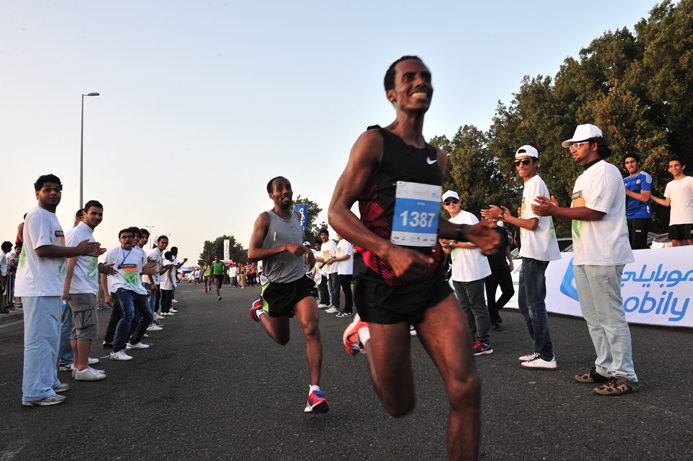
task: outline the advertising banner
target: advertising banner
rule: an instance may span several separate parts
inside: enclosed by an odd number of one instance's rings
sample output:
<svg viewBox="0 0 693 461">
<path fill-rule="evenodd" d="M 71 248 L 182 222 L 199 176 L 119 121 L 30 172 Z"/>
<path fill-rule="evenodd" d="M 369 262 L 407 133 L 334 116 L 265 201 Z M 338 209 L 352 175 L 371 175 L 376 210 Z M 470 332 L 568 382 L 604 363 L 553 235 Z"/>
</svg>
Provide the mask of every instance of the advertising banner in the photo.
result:
<svg viewBox="0 0 693 461">
<path fill-rule="evenodd" d="M 673 248 L 634 250 L 635 262 L 625 266 L 622 281 L 622 297 L 628 322 L 643 324 L 686 327 L 693 327 L 693 312 L 687 312 L 693 293 L 693 245 Z M 546 277 L 547 292 L 546 301 L 547 310 L 551 312 L 582 317 L 573 275 L 572 253 L 561 253 L 563 259 L 551 262 L 547 268 Z"/>
<path fill-rule="evenodd" d="M 307 216 L 307 205 L 294 205 L 294 210 L 300 214 L 302 216 L 301 217 L 300 221 L 302 229 L 304 235 L 306 230 Z"/>
<path fill-rule="evenodd" d="M 224 242 L 224 260 L 226 261 L 230 260 L 230 239 L 225 239 Z"/>
</svg>

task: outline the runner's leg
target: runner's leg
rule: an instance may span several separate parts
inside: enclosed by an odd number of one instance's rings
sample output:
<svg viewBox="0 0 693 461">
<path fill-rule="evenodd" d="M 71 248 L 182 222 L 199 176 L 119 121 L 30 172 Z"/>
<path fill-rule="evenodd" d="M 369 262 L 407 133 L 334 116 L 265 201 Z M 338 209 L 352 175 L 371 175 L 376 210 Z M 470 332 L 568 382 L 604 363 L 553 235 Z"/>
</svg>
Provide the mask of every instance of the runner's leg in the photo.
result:
<svg viewBox="0 0 693 461">
<path fill-rule="evenodd" d="M 445 383 L 450 403 L 450 411 L 448 427 L 448 453 L 450 459 L 477 459 L 480 436 L 480 404 L 481 382 L 474 366 L 471 349 L 471 338 L 467 325 L 456 298 L 452 294 L 439 304 L 427 309 L 421 322 L 416 325 L 419 338 L 441 374 Z M 373 331 L 371 326 L 371 336 Z"/>
<path fill-rule="evenodd" d="M 370 339 L 364 345 L 369 366 L 372 383 L 386 410 L 394 417 L 402 417 L 412 410 L 415 404 L 415 393 L 410 355 L 410 342 L 409 325 L 404 322 L 392 325 L 369 323 Z"/>
<path fill-rule="evenodd" d="M 296 304 L 294 312 L 302 327 L 307 343 L 307 350 L 306 354 L 309 368 L 310 380 L 310 385 L 319 385 L 320 381 L 322 361 L 322 346 L 320 333 L 318 325 L 319 319 L 319 312 L 315 298 L 310 296 L 303 299 Z"/>
</svg>

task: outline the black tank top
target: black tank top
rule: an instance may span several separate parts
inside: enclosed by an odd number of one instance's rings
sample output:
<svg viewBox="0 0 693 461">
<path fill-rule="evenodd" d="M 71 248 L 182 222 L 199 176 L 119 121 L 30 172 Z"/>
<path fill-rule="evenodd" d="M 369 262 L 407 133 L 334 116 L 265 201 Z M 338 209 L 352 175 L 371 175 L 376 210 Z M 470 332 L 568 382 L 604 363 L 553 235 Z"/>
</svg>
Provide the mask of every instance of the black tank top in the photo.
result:
<svg viewBox="0 0 693 461">
<path fill-rule="evenodd" d="M 397 181 L 403 181 L 434 185 L 442 185 L 442 173 L 437 162 L 437 153 L 435 148 L 427 143 L 423 149 L 406 144 L 402 138 L 386 129 L 376 126 L 368 127 L 368 130 L 377 129 L 383 138 L 383 155 L 380 163 L 358 199 L 361 220 L 367 228 L 377 236 L 390 241 L 395 204 Z M 396 277 L 391 266 L 370 251 L 355 246 L 354 261 L 354 276 L 389 285 L 406 285 Z M 442 248 L 437 241 L 435 247 L 404 247 L 431 256 L 435 261 L 422 281 L 430 279 L 442 271 Z"/>
</svg>

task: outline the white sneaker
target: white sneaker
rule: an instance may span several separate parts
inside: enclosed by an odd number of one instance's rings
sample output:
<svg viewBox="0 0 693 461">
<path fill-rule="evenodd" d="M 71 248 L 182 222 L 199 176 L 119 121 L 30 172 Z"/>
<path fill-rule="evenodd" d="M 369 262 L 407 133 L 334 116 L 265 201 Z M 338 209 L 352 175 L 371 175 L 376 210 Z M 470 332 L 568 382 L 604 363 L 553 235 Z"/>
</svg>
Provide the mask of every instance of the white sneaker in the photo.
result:
<svg viewBox="0 0 693 461">
<path fill-rule="evenodd" d="M 177 303 L 179 302 L 175 299 L 173 299 L 172 302 Z"/>
<path fill-rule="evenodd" d="M 409 332 L 411 336 L 417 336 L 417 331 L 413 325 L 410 325 L 410 330 Z"/>
<path fill-rule="evenodd" d="M 93 370 L 98 373 L 104 374 L 104 375 L 106 374 L 104 370 L 95 369 L 90 367 L 87 367 L 92 370 Z M 77 370 L 78 369 L 74 368 L 72 370 L 72 377 L 75 378 L 76 376 Z"/>
<path fill-rule="evenodd" d="M 141 342 L 139 342 L 135 344 L 127 343 L 126 348 L 126 349 L 130 350 L 131 349 L 146 349 L 150 347 L 150 346 Z"/>
<path fill-rule="evenodd" d="M 166 312 L 168 313 L 164 313 L 163 315 L 169 316 L 173 316 L 176 315 L 172 312 Z"/>
<path fill-rule="evenodd" d="M 336 308 L 337 307 L 332 306 L 331 307 L 324 311 L 327 313 L 336 313 L 340 311 Z"/>
<path fill-rule="evenodd" d="M 90 365 L 99 363 L 99 359 L 97 358 L 93 358 L 89 357 L 88 360 L 88 364 Z"/>
<path fill-rule="evenodd" d="M 171 308 L 169 312 L 173 313 L 177 313 L 179 311 L 175 310 L 177 309 Z"/>
<path fill-rule="evenodd" d="M 154 324 L 151 324 L 147 329 L 147 331 L 159 331 L 163 329 L 163 328 Z"/>
<path fill-rule="evenodd" d="M 91 368 L 87 368 L 81 371 L 76 371 L 75 376 L 75 380 L 91 381 L 95 381 L 105 379 L 107 375 L 100 373 L 98 373 L 95 369 Z"/>
<path fill-rule="evenodd" d="M 128 355 L 122 350 L 121 350 L 117 352 L 111 352 L 109 356 L 110 360 L 123 361 L 127 361 L 132 359 L 134 357 L 132 357 Z"/>
<path fill-rule="evenodd" d="M 521 362 L 525 362 L 533 360 L 540 356 L 540 354 L 535 352 L 534 353 L 526 355 L 519 357 L 519 359 Z"/>
<path fill-rule="evenodd" d="M 319 304 L 318 306 L 320 309 L 325 308 L 326 308 L 329 306 L 325 304 Z"/>
<path fill-rule="evenodd" d="M 164 316 L 157 313 L 158 314 L 155 314 L 154 318 L 157 320 L 162 320 L 166 318 Z"/>
<path fill-rule="evenodd" d="M 536 357 L 535 359 L 527 361 L 521 363 L 521 366 L 532 369 L 534 369 L 557 370 L 557 363 L 554 356 L 549 362 L 545 360 L 540 357 Z"/>
</svg>

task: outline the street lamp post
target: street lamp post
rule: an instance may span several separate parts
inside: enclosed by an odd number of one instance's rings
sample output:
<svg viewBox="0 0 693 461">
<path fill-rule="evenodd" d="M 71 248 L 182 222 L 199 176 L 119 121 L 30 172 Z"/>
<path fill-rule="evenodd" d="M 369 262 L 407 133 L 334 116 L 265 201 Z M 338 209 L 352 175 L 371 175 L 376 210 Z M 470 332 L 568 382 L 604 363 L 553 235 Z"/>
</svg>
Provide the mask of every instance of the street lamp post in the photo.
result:
<svg viewBox="0 0 693 461">
<path fill-rule="evenodd" d="M 84 109 L 84 96 L 99 96 L 99 92 L 92 92 L 88 94 L 82 94 L 82 100 L 81 123 L 81 133 L 80 156 L 80 208 L 84 207 L 83 206 L 83 131 Z"/>
</svg>

